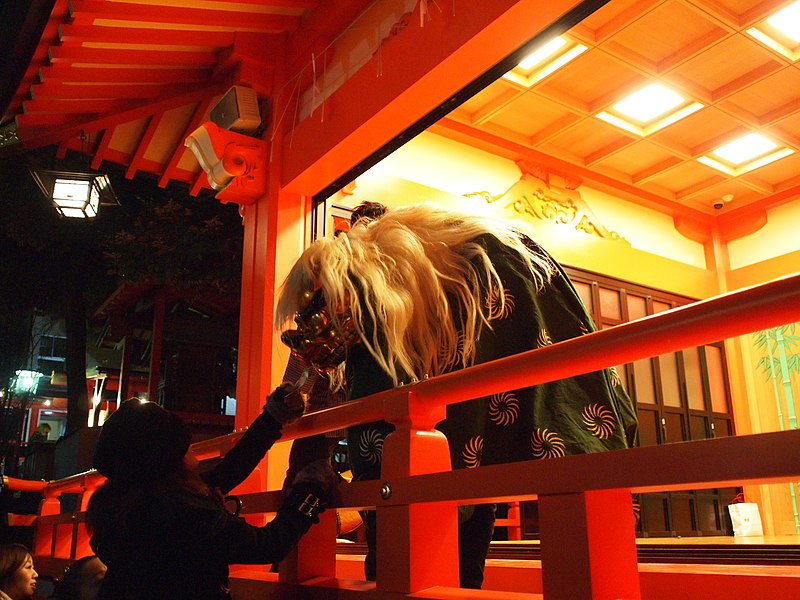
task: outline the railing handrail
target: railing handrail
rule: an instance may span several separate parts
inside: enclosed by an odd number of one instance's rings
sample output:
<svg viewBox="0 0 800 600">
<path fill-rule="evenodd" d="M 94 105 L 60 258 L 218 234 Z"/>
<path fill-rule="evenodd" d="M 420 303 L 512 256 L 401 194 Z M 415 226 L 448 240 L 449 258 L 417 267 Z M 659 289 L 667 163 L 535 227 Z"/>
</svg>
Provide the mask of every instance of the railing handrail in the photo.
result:
<svg viewBox="0 0 800 600">
<path fill-rule="evenodd" d="M 6 476 L 2 476 L 2 488 L 16 491 L 35 492 L 42 492 L 49 482 L 45 480 L 28 480 Z"/>
<path fill-rule="evenodd" d="M 367 509 L 376 507 L 443 502 L 470 504 L 534 499 L 543 494 L 566 494 L 590 491 L 621 489 L 639 493 L 735 487 L 744 483 L 765 484 L 784 481 L 800 475 L 800 429 L 731 437 L 691 441 L 597 453 L 483 466 L 479 469 L 464 469 L 370 481 L 354 481 L 340 489 L 341 508 Z M 241 494 L 243 515 L 277 511 L 284 495 L 276 491 Z"/>
</svg>

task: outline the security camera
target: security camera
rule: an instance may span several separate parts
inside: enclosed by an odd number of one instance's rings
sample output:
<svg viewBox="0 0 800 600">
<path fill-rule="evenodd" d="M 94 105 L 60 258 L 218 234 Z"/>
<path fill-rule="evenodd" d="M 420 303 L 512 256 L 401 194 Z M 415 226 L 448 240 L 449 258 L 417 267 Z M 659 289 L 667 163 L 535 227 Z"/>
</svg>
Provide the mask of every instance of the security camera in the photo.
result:
<svg viewBox="0 0 800 600">
<path fill-rule="evenodd" d="M 720 198 L 713 201 L 712 205 L 715 210 L 719 210 L 723 208 L 725 204 L 732 202 L 734 198 L 733 194 L 728 193 L 721 196 Z"/>
</svg>

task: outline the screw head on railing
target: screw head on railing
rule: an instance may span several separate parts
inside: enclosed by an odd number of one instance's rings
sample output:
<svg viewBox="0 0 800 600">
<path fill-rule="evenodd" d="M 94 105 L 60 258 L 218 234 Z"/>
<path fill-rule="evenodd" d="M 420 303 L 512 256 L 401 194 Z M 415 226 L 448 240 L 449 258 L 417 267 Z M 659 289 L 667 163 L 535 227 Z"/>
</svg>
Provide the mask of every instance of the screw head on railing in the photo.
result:
<svg viewBox="0 0 800 600">
<path fill-rule="evenodd" d="M 392 493 L 391 485 L 387 481 L 381 486 L 380 493 L 382 500 L 387 500 L 391 497 Z"/>
</svg>

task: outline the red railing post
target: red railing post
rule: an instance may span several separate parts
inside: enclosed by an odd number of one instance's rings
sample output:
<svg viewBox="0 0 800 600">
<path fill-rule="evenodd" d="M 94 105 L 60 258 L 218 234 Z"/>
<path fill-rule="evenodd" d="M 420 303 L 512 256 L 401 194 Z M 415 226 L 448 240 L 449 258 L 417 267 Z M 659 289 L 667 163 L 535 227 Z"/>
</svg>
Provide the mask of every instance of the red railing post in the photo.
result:
<svg viewBox="0 0 800 600">
<path fill-rule="evenodd" d="M 295 549 L 280 563 L 279 572 L 279 581 L 293 583 L 301 583 L 309 579 L 321 577 L 328 578 L 336 578 L 336 518 L 335 509 L 330 509 L 320 514 L 320 523 L 312 526 L 308 533 L 303 536 Z"/>
<path fill-rule="evenodd" d="M 615 489 L 562 494 L 541 494 L 538 499 L 542 564 L 542 580 L 544 596 L 549 600 L 574 600 L 580 598 L 590 598 L 594 600 L 637 600 L 641 599 L 635 536 L 635 523 L 630 490 Z"/>
<path fill-rule="evenodd" d="M 458 586 L 458 524 L 456 503 L 446 503 L 381 506 L 379 500 L 377 506 L 377 588 L 382 591 L 409 593 L 433 586 Z M 382 476 L 384 483 L 380 495 L 387 500 L 391 496 L 392 478 L 446 471 L 451 469 L 448 441 L 442 433 L 434 429 L 435 425 L 445 417 L 446 407 L 426 405 L 414 392 L 410 392 L 400 401 L 387 401 L 385 410 L 386 420 L 395 425 L 396 430 L 387 437 L 383 446 Z"/>
</svg>

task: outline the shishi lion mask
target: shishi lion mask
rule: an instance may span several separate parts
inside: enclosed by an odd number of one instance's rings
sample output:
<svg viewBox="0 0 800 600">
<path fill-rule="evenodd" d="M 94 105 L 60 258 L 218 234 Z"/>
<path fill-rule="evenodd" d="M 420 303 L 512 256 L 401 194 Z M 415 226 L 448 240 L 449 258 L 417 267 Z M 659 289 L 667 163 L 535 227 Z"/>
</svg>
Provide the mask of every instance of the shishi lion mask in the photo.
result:
<svg viewBox="0 0 800 600">
<path fill-rule="evenodd" d="M 305 292 L 303 296 L 305 303 L 295 314 L 296 329 L 284 331 L 281 335 L 281 341 L 288 346 L 294 353 L 321 373 L 326 373 L 335 369 L 345 360 L 348 346 L 358 342 L 359 338 L 355 330 L 352 317 L 347 307 L 339 307 L 336 312 L 337 320 L 334 319 L 321 289 Z"/>
</svg>

